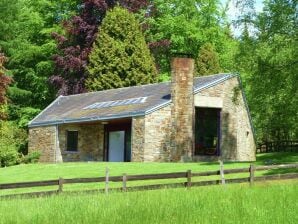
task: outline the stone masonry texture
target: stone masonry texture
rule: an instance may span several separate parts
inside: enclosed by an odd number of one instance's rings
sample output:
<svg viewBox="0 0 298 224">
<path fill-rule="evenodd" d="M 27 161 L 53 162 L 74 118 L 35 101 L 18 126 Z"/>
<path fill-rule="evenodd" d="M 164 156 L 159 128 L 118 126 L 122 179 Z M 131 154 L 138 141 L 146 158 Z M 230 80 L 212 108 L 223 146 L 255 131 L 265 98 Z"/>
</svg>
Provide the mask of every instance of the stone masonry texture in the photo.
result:
<svg viewBox="0 0 298 224">
<path fill-rule="evenodd" d="M 29 137 L 28 152 L 38 151 L 41 152 L 40 162 L 55 162 L 55 150 L 57 146 L 56 143 L 56 126 L 42 126 L 44 127 L 29 128 Z"/>
<path fill-rule="evenodd" d="M 172 71 L 172 77 L 171 96 L 172 100 L 171 111 L 171 120 L 172 124 L 171 137 L 171 161 L 178 161 L 183 160 L 186 158 L 191 158 L 192 153 L 193 145 L 194 109 L 193 82 L 194 64 L 194 60 L 189 58 L 173 58 L 171 63 Z"/>
<path fill-rule="evenodd" d="M 241 91 L 238 96 L 235 96 L 235 88 L 239 88 L 239 83 L 236 76 L 222 83 L 201 91 L 196 95 L 212 97 L 219 97 L 223 99 L 223 107 L 221 110 L 221 138 L 220 142 L 221 152 L 220 158 L 224 160 L 241 161 L 255 161 L 255 144 L 252 131 L 249 120 L 248 114 L 246 109 Z M 173 129 L 171 111 L 172 113 L 172 104 L 145 116 L 136 118 L 133 121 L 132 136 L 133 134 L 132 147 L 133 156 L 132 161 L 172 161 L 173 145 L 172 139 L 173 137 L 171 134 Z M 191 159 L 196 161 L 202 159 L 198 156 L 192 156 Z M 181 151 L 180 159 L 184 156 L 184 152 Z M 176 151 L 174 151 L 174 155 L 177 156 Z"/>
<path fill-rule="evenodd" d="M 103 161 L 104 143 L 104 126 L 101 124 L 66 124 L 64 125 L 59 125 L 59 144 L 63 162 L 64 161 Z M 68 130 L 71 131 L 78 131 L 78 152 L 70 152 L 66 151 L 66 134 Z"/>
</svg>

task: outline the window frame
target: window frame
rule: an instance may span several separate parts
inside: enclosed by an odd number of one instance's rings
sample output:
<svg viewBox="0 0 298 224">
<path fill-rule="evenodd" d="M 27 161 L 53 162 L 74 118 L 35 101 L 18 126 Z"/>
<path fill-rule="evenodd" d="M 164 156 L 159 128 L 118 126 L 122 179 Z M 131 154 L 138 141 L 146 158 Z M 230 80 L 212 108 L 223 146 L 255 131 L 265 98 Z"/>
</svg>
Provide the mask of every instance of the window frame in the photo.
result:
<svg viewBox="0 0 298 224">
<path fill-rule="evenodd" d="M 66 145 L 65 150 L 66 152 L 70 152 L 75 153 L 79 151 L 78 147 L 79 137 L 79 131 L 77 130 L 66 130 L 66 143 L 65 143 Z M 70 132 L 74 132 L 78 133 L 76 135 L 76 144 L 75 142 L 76 147 L 74 148 L 70 148 L 69 143 L 69 133 L 72 133 Z"/>
</svg>

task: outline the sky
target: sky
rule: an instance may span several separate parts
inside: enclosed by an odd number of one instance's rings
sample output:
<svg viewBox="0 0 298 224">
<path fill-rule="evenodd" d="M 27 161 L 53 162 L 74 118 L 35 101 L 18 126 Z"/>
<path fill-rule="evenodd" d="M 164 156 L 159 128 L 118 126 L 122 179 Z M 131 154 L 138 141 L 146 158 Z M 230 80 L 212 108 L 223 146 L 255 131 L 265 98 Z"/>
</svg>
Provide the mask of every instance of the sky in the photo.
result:
<svg viewBox="0 0 298 224">
<path fill-rule="evenodd" d="M 228 16 L 230 20 L 231 21 L 237 18 L 237 15 L 239 15 L 239 13 L 235 6 L 235 0 L 231 0 L 229 5 Z M 262 11 L 263 5 L 263 0 L 255 0 L 255 9 L 257 13 Z M 232 26 L 232 32 L 233 32 L 235 36 L 239 36 L 241 33 L 242 32 L 238 29 Z M 228 0 L 220 0 L 223 5 L 224 6 Z"/>
<path fill-rule="evenodd" d="M 229 7 L 229 10 L 228 15 L 230 19 L 234 19 L 237 14 L 237 9 L 235 7 L 235 3 L 234 5 L 235 0 L 231 0 Z M 255 0 L 255 8 L 256 12 L 258 12 L 262 11 L 263 5 L 263 0 Z M 229 0 L 220 0 L 223 5 Z"/>
</svg>

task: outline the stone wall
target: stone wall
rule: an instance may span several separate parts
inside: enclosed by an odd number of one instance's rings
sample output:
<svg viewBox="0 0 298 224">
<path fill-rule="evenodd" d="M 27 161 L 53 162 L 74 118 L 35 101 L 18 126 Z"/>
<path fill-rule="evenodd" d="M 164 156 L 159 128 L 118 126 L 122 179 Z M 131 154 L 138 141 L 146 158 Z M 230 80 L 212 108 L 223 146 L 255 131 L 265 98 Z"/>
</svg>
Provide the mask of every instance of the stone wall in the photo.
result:
<svg viewBox="0 0 298 224">
<path fill-rule="evenodd" d="M 150 114 L 145 117 L 145 138 L 144 157 L 144 161 L 171 161 L 172 149 L 173 145 L 172 144 L 171 136 L 172 132 L 171 106 L 167 106 Z"/>
<path fill-rule="evenodd" d="M 59 144 L 61 152 L 62 161 L 103 161 L 104 147 L 104 126 L 101 124 L 64 124 L 59 126 L 58 132 L 59 134 Z M 66 141 L 67 131 L 78 131 L 78 152 L 72 152 L 66 151 Z"/>
<path fill-rule="evenodd" d="M 132 162 L 139 162 L 144 161 L 144 157 L 145 137 L 145 118 L 143 117 L 136 117 L 132 119 L 132 128 L 131 133 L 132 131 L 131 137 L 132 135 L 131 144 L 132 144 L 131 149 L 132 150 L 131 155 L 132 158 L 131 159 Z"/>
<path fill-rule="evenodd" d="M 44 126 L 42 127 L 37 127 L 29 128 L 29 136 L 28 149 L 29 153 L 35 151 L 40 151 L 41 153 L 40 162 L 55 162 L 55 152 L 57 144 L 56 133 L 56 126 Z"/>
<path fill-rule="evenodd" d="M 217 85 L 201 91 L 196 94 L 201 96 L 216 97 L 220 97 L 223 101 L 223 107 L 221 111 L 221 157 L 225 160 L 250 161 L 255 160 L 255 144 L 253 136 L 252 129 L 250 125 L 249 119 L 247 111 L 245 107 L 244 100 L 241 92 L 239 86 L 238 78 L 234 77 Z"/>
</svg>

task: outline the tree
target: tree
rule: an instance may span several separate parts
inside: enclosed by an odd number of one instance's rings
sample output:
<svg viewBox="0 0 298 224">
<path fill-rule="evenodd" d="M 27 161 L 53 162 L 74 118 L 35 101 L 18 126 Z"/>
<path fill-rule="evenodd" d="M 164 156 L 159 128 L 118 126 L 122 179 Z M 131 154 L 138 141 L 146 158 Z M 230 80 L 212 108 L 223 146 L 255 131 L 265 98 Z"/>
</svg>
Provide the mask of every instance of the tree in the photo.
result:
<svg viewBox="0 0 298 224">
<path fill-rule="evenodd" d="M 190 54 L 196 57 L 200 48 L 206 43 L 211 43 L 219 54 L 219 62 L 223 65 L 223 69 L 227 71 L 231 70 L 230 62 L 234 54 L 230 54 L 232 45 L 229 43 L 234 41 L 227 29 L 230 29 L 225 22 L 225 15 L 220 8 L 220 0 L 203 0 L 199 1 L 195 0 L 155 0 L 149 11 L 149 16 L 144 18 L 143 23 L 148 27 L 145 31 L 146 39 L 154 55 L 160 73 L 170 73 L 170 58 L 177 53 L 185 53 Z"/>
<path fill-rule="evenodd" d="M 0 54 L 0 120 L 4 119 L 6 116 L 5 109 L 4 107 L 7 102 L 6 92 L 8 88 L 8 86 L 11 82 L 13 80 L 9 77 L 5 75 L 5 69 L 3 65 L 6 60 L 5 56 L 1 53 Z"/>
<path fill-rule="evenodd" d="M 220 66 L 217 52 L 215 51 L 213 46 L 209 43 L 206 43 L 200 48 L 197 61 L 197 75 L 201 76 L 215 74 L 219 73 L 222 70 Z"/>
<path fill-rule="evenodd" d="M 149 2 L 146 0 L 83 0 L 81 6 L 79 9 L 78 15 L 73 16 L 71 19 L 64 22 L 65 34 L 61 34 L 53 33 L 56 39 L 59 52 L 54 56 L 55 68 L 54 72 L 50 79 L 50 81 L 58 91 L 58 95 L 67 95 L 85 92 L 85 80 L 86 76 L 85 71 L 88 61 L 88 57 L 93 43 L 96 37 L 99 28 L 107 10 L 114 7 L 118 3 L 133 12 L 145 7 Z"/>
<path fill-rule="evenodd" d="M 298 136 L 298 130 L 297 126 L 298 120 L 298 90 L 297 86 L 298 78 L 297 59 L 298 55 L 297 30 L 297 5 L 296 1 L 284 0 L 270 0 L 265 2 L 264 11 L 257 16 L 256 27 L 258 31 L 256 38 L 256 49 L 251 56 L 255 58 L 255 67 L 251 69 L 253 73 L 249 81 L 250 89 L 250 93 L 248 97 L 255 125 L 258 131 L 258 139 L 266 140 L 296 139 Z"/>
<path fill-rule="evenodd" d="M 125 9 L 120 7 L 116 7 L 108 12 L 101 26 L 99 34 L 94 43 L 89 59 L 89 63 L 87 67 L 88 72 L 88 76 L 86 81 L 86 85 L 89 90 L 100 90 L 144 84 L 153 83 L 156 79 L 156 73 L 152 56 L 151 56 L 138 22 L 132 13 L 130 13 Z"/>
<path fill-rule="evenodd" d="M 8 107 L 8 115 L 10 120 L 23 120 L 23 125 L 34 117 L 37 113 L 51 102 L 55 96 L 54 90 L 48 81 L 49 78 L 53 72 L 53 62 L 51 57 L 56 51 L 56 44 L 51 35 L 52 31 L 61 32 L 59 21 L 64 18 L 67 18 L 73 11 L 76 0 L 41 0 L 35 1 L 29 0 L 13 0 L 13 4 L 5 0 L 0 0 L 0 13 L 5 22 L 0 22 L 0 30 L 5 30 L 0 35 L 0 44 L 3 51 L 9 60 L 6 66 L 14 81 L 8 90 L 8 96 L 10 100 Z M 27 116 L 26 120 L 22 119 Z"/>
</svg>

